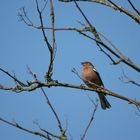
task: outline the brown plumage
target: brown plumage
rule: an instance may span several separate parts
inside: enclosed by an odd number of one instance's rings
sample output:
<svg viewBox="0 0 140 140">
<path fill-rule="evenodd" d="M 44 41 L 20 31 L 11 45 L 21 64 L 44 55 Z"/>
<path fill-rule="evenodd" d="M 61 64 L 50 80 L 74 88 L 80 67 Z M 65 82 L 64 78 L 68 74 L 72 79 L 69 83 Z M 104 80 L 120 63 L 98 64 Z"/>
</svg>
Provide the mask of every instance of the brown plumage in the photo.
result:
<svg viewBox="0 0 140 140">
<path fill-rule="evenodd" d="M 84 82 L 85 82 L 87 86 L 92 88 L 95 89 L 99 87 L 95 86 L 97 85 L 103 87 L 104 87 L 104 86 L 99 74 L 94 67 L 91 62 L 85 61 L 87 62 L 82 62 L 83 67 L 82 74 L 82 78 Z M 107 100 L 104 94 L 100 93 L 98 93 L 102 109 L 110 108 L 111 106 Z M 97 84 L 95 85 L 93 84 Z"/>
</svg>

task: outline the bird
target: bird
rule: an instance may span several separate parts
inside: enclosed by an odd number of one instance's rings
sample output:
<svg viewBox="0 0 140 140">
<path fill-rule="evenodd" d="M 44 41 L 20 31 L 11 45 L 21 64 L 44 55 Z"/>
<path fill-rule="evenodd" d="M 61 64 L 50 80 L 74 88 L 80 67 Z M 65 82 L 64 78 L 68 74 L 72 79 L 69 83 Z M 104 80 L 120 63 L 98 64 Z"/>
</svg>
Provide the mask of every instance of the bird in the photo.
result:
<svg viewBox="0 0 140 140">
<path fill-rule="evenodd" d="M 88 61 L 84 61 L 86 62 L 81 62 L 82 66 L 83 66 L 82 71 L 82 79 L 87 86 L 91 88 L 96 89 L 100 87 L 103 87 L 104 89 L 104 85 L 101 78 L 99 74 L 92 63 Z M 106 95 L 102 93 L 98 93 L 99 98 L 100 100 L 101 108 L 104 110 L 111 107 L 110 103 L 108 102 L 105 96 Z"/>
</svg>

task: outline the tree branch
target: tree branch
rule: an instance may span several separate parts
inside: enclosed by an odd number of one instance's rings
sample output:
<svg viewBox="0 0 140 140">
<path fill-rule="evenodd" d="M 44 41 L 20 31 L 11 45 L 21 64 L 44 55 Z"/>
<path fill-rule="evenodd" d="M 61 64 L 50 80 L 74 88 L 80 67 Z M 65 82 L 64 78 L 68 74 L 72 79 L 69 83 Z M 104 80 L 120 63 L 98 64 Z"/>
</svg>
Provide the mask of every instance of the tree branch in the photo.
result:
<svg viewBox="0 0 140 140">
<path fill-rule="evenodd" d="M 42 15 L 42 11 L 39 9 L 38 0 L 36 0 L 36 5 L 37 11 L 39 15 L 39 19 L 40 21 L 41 27 L 44 27 L 43 19 Z M 43 36 L 47 46 L 48 46 L 48 48 L 51 54 L 52 51 L 52 48 L 49 42 L 44 29 L 45 28 L 41 28 Z"/>
<path fill-rule="evenodd" d="M 112 54 L 118 58 L 120 60 L 122 61 L 120 62 L 123 62 L 138 72 L 140 72 L 140 68 L 133 62 L 132 61 L 132 60 L 128 58 L 129 59 L 125 59 L 121 58 L 121 56 L 114 51 L 108 46 L 103 42 L 99 40 L 93 38 L 85 33 L 81 32 L 79 32 L 79 33 L 92 40 L 96 42 L 101 45 L 106 49 Z"/>
<path fill-rule="evenodd" d="M 129 3 L 136 13 L 140 16 L 140 12 L 138 11 L 131 1 L 132 0 L 128 0 Z"/>
<path fill-rule="evenodd" d="M 103 37 L 108 41 L 109 41 L 109 42 L 112 46 L 119 54 L 115 53 L 116 52 L 110 49 L 112 48 L 110 48 L 101 40 L 100 35 L 99 37 L 99 32 L 97 32 L 96 28 L 92 25 L 84 13 L 80 7 L 77 3 L 76 0 L 74 0 L 74 2 L 77 8 L 80 12 L 86 21 L 88 23 L 89 27 L 87 27 L 87 30 L 92 33 L 93 33 L 95 37 L 96 38 L 91 40 L 94 40 L 99 48 L 101 48 L 100 45 L 104 47 L 117 57 L 119 60 L 123 60 L 121 61 L 123 62 L 139 72 L 140 72 L 140 68 L 135 65 L 133 61 L 132 63 L 132 60 L 124 56 L 115 46 L 111 43 L 110 42 L 107 38 L 105 38 L 106 37 L 102 35 L 104 34 L 100 34 Z M 82 33 L 84 32 L 79 32 L 84 35 L 85 35 L 85 36 L 90 38 L 91 39 L 88 35 L 84 34 Z"/>
<path fill-rule="evenodd" d="M 119 78 L 122 82 L 126 83 L 130 83 L 139 87 L 140 87 L 140 83 L 137 82 L 133 80 L 125 74 L 124 70 L 122 69 L 123 76 Z M 124 79 L 125 79 L 125 80 L 124 81 Z"/>
<path fill-rule="evenodd" d="M 37 135 L 44 138 L 48 139 L 48 136 L 42 133 L 35 131 L 33 131 L 23 127 L 17 123 L 16 122 L 14 123 L 6 120 L 2 118 L 0 118 L 0 122 L 1 121 L 8 124 L 9 125 L 10 125 L 19 129 L 28 133 L 35 135 Z"/>
<path fill-rule="evenodd" d="M 140 24 L 140 17 L 136 15 L 127 9 L 126 9 L 121 6 L 120 6 L 109 0 L 108 1 L 102 0 L 60 0 L 58 1 L 65 2 L 70 2 L 77 1 L 90 2 L 97 3 L 108 7 L 113 9 L 117 11 L 123 12 L 124 14 L 128 16 L 139 24 Z"/>
<path fill-rule="evenodd" d="M 4 87 L 0 86 L 0 89 L 5 90 L 11 90 L 15 92 L 18 92 L 29 91 L 29 92 L 37 89 L 41 87 L 49 87 L 47 88 L 54 87 L 64 87 L 77 89 L 81 89 L 89 91 L 94 91 L 98 93 L 100 93 L 111 96 L 115 97 L 128 102 L 130 104 L 137 105 L 135 106 L 140 106 L 140 102 L 126 97 L 112 91 L 104 88 L 98 87 L 100 88 L 94 89 L 88 87 L 76 85 L 71 84 L 67 83 L 63 83 L 56 81 L 51 81 L 47 83 L 45 82 L 37 81 L 28 82 L 30 83 L 30 86 L 28 87 L 20 87 L 19 89 L 16 87 Z"/>
<path fill-rule="evenodd" d="M 58 115 L 51 103 L 43 88 L 41 87 L 40 86 L 42 93 L 43 91 L 43 94 L 47 102 L 47 103 L 51 109 L 56 119 L 58 124 L 58 128 L 59 128 L 61 133 L 61 137 L 65 137 L 65 139 L 67 139 L 65 133 L 65 131 L 62 127 L 62 125 Z"/>
<path fill-rule="evenodd" d="M 52 78 L 53 70 L 53 63 L 55 56 L 54 52 L 55 48 L 55 32 L 54 27 L 55 17 L 53 4 L 52 0 L 50 0 L 50 13 L 52 28 L 52 48 L 51 46 L 52 51 L 50 53 L 50 62 L 48 70 L 45 76 L 45 79 L 46 77 L 47 81 L 51 81 L 52 80 L 51 76 Z"/>
<path fill-rule="evenodd" d="M 84 29 L 77 28 L 73 28 L 67 27 L 69 28 L 62 27 L 56 28 L 50 27 L 40 26 L 34 25 L 31 21 L 31 24 L 27 24 L 27 25 L 37 29 L 42 29 L 40 30 L 44 29 L 44 30 L 46 29 L 54 31 L 52 32 L 57 31 L 64 31 L 62 30 L 76 31 L 81 34 L 88 38 L 89 38 L 96 42 L 96 43 L 100 49 L 115 65 L 121 63 L 119 62 L 123 62 L 129 66 L 134 69 L 138 72 L 140 72 L 140 68 L 133 62 L 132 61 L 131 59 L 126 57 L 123 53 L 119 51 L 117 47 L 115 47 L 115 45 L 101 33 L 97 31 L 93 25 L 91 25 L 91 24 L 85 15 L 80 8 L 77 3 L 75 3 L 77 7 L 80 11 L 80 12 L 83 16 L 87 23 L 88 23 L 89 27 L 85 27 Z M 103 42 L 99 36 L 100 35 L 115 49 L 118 53 L 118 54 Z M 101 48 L 101 46 L 108 50 L 109 52 L 118 58 L 117 62 L 116 60 L 115 62 L 112 57 L 107 52 Z M 94 34 L 95 38 L 95 39 L 86 34 L 85 32 L 86 32 L 88 31 Z M 52 74 L 51 72 L 47 72 L 45 77 L 47 78 L 45 79 L 49 79 L 48 73 Z M 48 71 L 51 71 L 51 66 L 53 65 L 49 65 L 49 67 Z M 53 59 L 52 54 L 50 60 L 51 60 Z M 26 16 L 28 15 L 26 14 L 25 14 Z M 54 42 L 53 40 L 52 44 Z M 53 61 L 51 61 L 49 61 L 51 62 Z"/>
<path fill-rule="evenodd" d="M 0 68 L 0 72 L 1 71 L 7 75 L 12 79 L 18 83 L 19 85 L 24 86 L 26 87 L 27 85 L 19 80 L 14 76 L 9 73 L 10 72 L 3 70 L 5 69 Z"/>
<path fill-rule="evenodd" d="M 86 127 L 82 136 L 81 135 L 81 140 L 84 140 L 87 133 L 94 119 L 95 114 L 97 110 L 98 105 L 98 101 L 97 99 L 96 103 L 93 103 L 94 107 L 91 117 Z M 93 102 L 93 101 L 92 100 L 92 102 Z"/>
<path fill-rule="evenodd" d="M 44 96 L 46 101 L 47 101 L 47 103 L 54 115 L 56 119 L 58 126 L 59 130 L 60 128 L 61 136 L 57 136 L 57 138 L 61 138 L 59 139 L 64 138 L 62 139 L 67 140 L 67 138 L 65 134 L 66 132 L 63 128 L 60 120 L 58 115 L 53 106 L 54 105 L 52 105 L 50 100 L 45 92 L 45 91 L 41 85 L 40 88 Z M 29 72 L 29 74 L 31 74 L 36 82 L 38 82 L 38 80 L 37 76 L 33 73 L 29 67 L 27 67 Z M 50 132 L 49 134 L 49 132 L 44 130 L 45 129 L 40 129 L 43 130 L 46 132 L 47 132 L 47 134 L 52 136 Z M 54 134 L 53 133 L 53 137 L 56 137 Z"/>
<path fill-rule="evenodd" d="M 116 10 L 120 10 L 118 11 L 122 12 L 130 17 L 134 20 L 139 24 L 140 24 L 140 17 L 136 15 L 128 10 L 127 10 L 121 6 L 119 6 L 115 3 L 110 0 L 106 0 L 108 1 L 118 9 Z"/>
</svg>

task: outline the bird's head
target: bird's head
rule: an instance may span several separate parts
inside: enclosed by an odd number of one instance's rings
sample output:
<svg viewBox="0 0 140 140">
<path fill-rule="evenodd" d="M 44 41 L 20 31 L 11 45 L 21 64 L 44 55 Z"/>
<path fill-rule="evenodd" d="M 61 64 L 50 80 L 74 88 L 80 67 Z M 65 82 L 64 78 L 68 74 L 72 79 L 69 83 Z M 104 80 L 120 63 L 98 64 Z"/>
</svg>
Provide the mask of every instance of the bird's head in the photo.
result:
<svg viewBox="0 0 140 140">
<path fill-rule="evenodd" d="M 82 66 L 85 67 L 93 67 L 94 68 L 93 64 L 91 62 L 87 61 L 83 62 L 81 62 Z"/>
</svg>

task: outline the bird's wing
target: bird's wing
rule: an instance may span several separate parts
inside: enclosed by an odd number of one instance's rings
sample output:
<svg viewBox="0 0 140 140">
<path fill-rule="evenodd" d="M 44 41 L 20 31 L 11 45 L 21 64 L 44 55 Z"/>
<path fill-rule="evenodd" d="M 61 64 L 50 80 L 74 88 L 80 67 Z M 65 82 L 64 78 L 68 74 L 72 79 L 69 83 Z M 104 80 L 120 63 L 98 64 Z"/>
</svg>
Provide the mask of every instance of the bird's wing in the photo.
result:
<svg viewBox="0 0 140 140">
<path fill-rule="evenodd" d="M 94 71 L 97 75 L 100 81 L 102 86 L 104 87 L 104 85 L 100 76 L 98 72 L 94 67 L 93 69 Z"/>
</svg>

